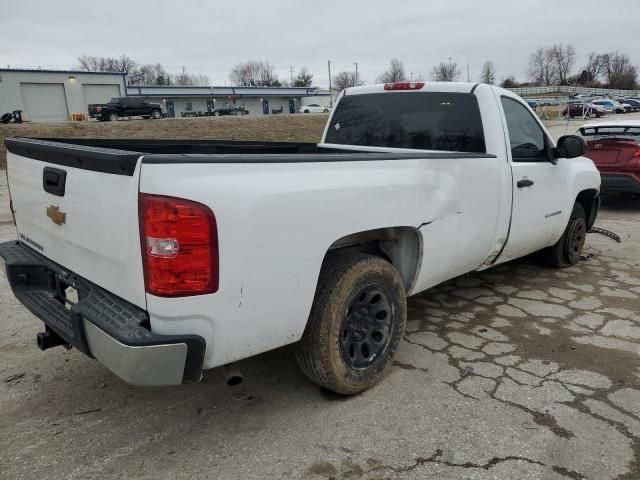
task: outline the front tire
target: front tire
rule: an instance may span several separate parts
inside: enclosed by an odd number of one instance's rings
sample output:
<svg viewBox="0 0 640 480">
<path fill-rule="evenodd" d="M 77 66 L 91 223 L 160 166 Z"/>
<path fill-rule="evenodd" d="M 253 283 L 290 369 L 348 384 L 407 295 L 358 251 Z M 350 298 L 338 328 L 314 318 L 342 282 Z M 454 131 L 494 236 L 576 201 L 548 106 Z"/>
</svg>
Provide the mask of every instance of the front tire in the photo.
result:
<svg viewBox="0 0 640 480">
<path fill-rule="evenodd" d="M 307 109 L 305 109 L 304 112 L 306 114 L 310 113 L 311 112 Z"/>
<path fill-rule="evenodd" d="M 314 301 L 306 328 L 302 338 L 296 347 L 297 360 L 304 373 L 313 381 L 322 387 L 339 394 L 349 395 L 358 393 L 373 386 L 382 378 L 392 362 L 392 358 L 403 336 L 407 314 L 405 289 L 401 278 L 396 269 L 387 261 L 379 257 L 357 253 L 353 254 L 336 253 L 329 256 L 323 264 Z"/>
<path fill-rule="evenodd" d="M 117 113 L 113 112 L 111 113 L 109 113 L 108 118 L 109 121 L 118 121 L 119 117 Z"/>
<path fill-rule="evenodd" d="M 583 206 L 577 202 L 573 208 L 569 222 L 562 236 L 555 245 L 543 249 L 538 252 L 538 257 L 543 265 L 553 268 L 565 268 L 577 264 L 580 259 L 584 245 L 587 231 L 586 216 Z"/>
</svg>

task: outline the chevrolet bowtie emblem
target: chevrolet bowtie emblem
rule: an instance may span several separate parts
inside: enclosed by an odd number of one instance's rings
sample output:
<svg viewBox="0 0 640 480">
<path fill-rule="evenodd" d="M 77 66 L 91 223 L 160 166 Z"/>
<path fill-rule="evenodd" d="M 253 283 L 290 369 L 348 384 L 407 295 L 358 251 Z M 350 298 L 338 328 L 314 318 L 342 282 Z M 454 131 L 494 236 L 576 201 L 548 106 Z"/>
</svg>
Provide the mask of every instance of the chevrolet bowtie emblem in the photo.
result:
<svg viewBox="0 0 640 480">
<path fill-rule="evenodd" d="M 47 208 L 47 215 L 55 224 L 60 225 L 64 224 L 66 221 L 66 212 L 61 212 L 59 206 L 55 205 L 49 205 Z"/>
</svg>

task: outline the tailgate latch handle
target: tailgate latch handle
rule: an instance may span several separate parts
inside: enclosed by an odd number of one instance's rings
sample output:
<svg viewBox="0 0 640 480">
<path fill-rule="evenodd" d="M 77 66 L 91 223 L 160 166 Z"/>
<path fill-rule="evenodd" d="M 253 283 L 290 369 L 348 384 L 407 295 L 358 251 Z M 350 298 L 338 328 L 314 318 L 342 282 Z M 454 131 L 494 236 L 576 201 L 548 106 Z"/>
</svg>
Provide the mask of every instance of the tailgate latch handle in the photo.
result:
<svg viewBox="0 0 640 480">
<path fill-rule="evenodd" d="M 67 172 L 63 170 L 51 167 L 45 167 L 43 170 L 43 189 L 47 192 L 60 197 L 64 196 L 65 193 L 66 177 Z"/>
</svg>

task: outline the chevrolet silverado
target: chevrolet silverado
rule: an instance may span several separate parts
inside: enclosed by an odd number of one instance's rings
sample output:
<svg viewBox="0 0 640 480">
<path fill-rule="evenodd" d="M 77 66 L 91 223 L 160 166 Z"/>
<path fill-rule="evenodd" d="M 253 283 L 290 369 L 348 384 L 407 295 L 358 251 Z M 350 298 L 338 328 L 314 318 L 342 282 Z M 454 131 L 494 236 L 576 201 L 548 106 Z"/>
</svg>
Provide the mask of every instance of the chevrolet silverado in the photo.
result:
<svg viewBox="0 0 640 480">
<path fill-rule="evenodd" d="M 293 343 L 303 373 L 318 384 L 339 394 L 353 394 L 373 386 L 385 373 L 402 338 L 407 314 L 406 298 L 466 272 L 480 270 L 533 253 L 546 265 L 557 268 L 576 265 L 599 206 L 600 176 L 592 161 L 584 157 L 585 145 L 580 136 L 563 136 L 555 143 L 528 104 L 510 91 L 484 84 L 403 82 L 347 88 L 340 94 L 319 144 L 240 142 L 201 140 L 7 139 L 8 180 L 18 239 L 0 245 L 0 252 L 13 293 L 46 327 L 37 337 L 40 348 L 71 346 L 96 359 L 127 382 L 138 385 L 173 385 L 201 380 L 202 371 Z"/>
</svg>

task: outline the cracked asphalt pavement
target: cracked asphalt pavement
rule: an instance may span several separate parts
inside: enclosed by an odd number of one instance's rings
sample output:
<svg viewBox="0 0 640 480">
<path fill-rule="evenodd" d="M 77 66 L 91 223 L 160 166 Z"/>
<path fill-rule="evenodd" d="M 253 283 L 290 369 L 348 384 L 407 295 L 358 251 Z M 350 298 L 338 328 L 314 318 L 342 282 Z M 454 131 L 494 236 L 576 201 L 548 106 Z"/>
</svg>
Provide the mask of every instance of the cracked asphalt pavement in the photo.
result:
<svg viewBox="0 0 640 480">
<path fill-rule="evenodd" d="M 3 272 L 0 276 L 0 479 L 64 478 L 71 479 L 117 478 L 326 479 L 606 479 L 629 480 L 640 478 L 640 201 L 611 196 L 605 200 L 597 225 L 621 235 L 621 245 L 601 235 L 589 234 L 582 262 L 562 271 L 545 269 L 526 259 L 455 279 L 409 299 L 409 314 L 405 338 L 389 375 L 376 387 L 350 399 L 322 391 L 306 379 L 297 368 L 291 348 L 283 348 L 239 363 L 246 379 L 239 387 L 226 387 L 219 370 L 207 371 L 203 383 L 175 388 L 135 388 L 124 383 L 100 365 L 74 350 L 55 349 L 39 352 L 34 339 L 42 324 L 13 298 Z M 0 189 L 0 241 L 16 238 L 13 226 L 7 223 L 6 190 Z"/>
</svg>

